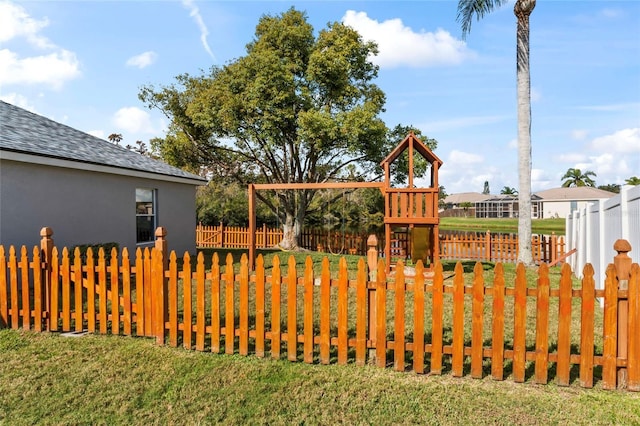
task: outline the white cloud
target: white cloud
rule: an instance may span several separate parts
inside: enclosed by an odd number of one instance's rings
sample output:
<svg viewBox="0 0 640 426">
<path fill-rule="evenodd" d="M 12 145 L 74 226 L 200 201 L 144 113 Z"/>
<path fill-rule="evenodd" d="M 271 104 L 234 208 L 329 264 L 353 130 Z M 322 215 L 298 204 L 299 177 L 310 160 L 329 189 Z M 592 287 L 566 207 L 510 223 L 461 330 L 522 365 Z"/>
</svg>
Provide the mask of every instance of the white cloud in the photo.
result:
<svg viewBox="0 0 640 426">
<path fill-rule="evenodd" d="M 0 99 L 6 102 L 11 104 L 22 108 L 32 112 L 37 113 L 36 109 L 29 101 L 25 96 L 15 93 L 0 94 Z"/>
<path fill-rule="evenodd" d="M 587 159 L 586 155 L 583 153 L 562 153 L 564 154 L 559 154 L 554 156 L 554 160 L 557 162 L 575 164 L 573 163 L 583 162 Z"/>
<path fill-rule="evenodd" d="M 55 89 L 60 89 L 66 81 L 73 79 L 80 76 L 79 63 L 74 53 L 66 50 L 61 50 L 46 55 L 36 56 L 25 58 L 19 58 L 17 54 L 6 49 L 0 50 L 0 80 L 4 85 L 17 84 L 42 84 L 50 86 Z"/>
<path fill-rule="evenodd" d="M 548 171 L 544 169 L 540 169 L 532 168 L 531 173 L 531 186 L 533 192 L 543 189 L 558 187 L 557 182 L 559 181 L 559 177 L 554 176 L 550 176 Z"/>
<path fill-rule="evenodd" d="M 517 149 L 518 147 L 518 140 L 516 139 L 511 139 L 507 144 L 507 148 L 512 149 Z"/>
<path fill-rule="evenodd" d="M 195 5 L 194 0 L 183 0 L 182 2 L 183 6 L 189 9 L 190 15 L 196 23 L 200 31 L 201 35 L 201 42 L 204 48 L 209 55 L 214 59 L 216 59 L 210 48 L 207 39 L 209 32 L 200 13 L 199 8 Z"/>
<path fill-rule="evenodd" d="M 449 155 L 447 163 L 451 164 L 456 168 L 460 166 L 478 163 L 482 163 L 484 161 L 484 157 L 480 155 L 461 151 L 457 150 L 452 150 Z"/>
<path fill-rule="evenodd" d="M 105 132 L 102 130 L 90 130 L 92 131 L 88 131 L 87 133 L 93 136 L 97 137 L 101 139 L 106 139 L 105 136 Z"/>
<path fill-rule="evenodd" d="M 131 133 L 136 133 L 153 134 L 159 131 L 153 126 L 151 118 L 148 112 L 136 107 L 123 107 L 114 114 L 113 121 L 118 128 Z"/>
<path fill-rule="evenodd" d="M 132 57 L 127 60 L 126 65 L 132 67 L 136 67 L 142 69 L 156 62 L 157 56 L 155 52 L 151 51 L 147 51 L 140 54 Z"/>
<path fill-rule="evenodd" d="M 590 145 L 592 149 L 603 152 L 612 152 L 620 154 L 625 153 L 640 153 L 640 128 L 629 128 L 627 129 L 620 130 L 612 134 L 603 136 L 593 139 Z"/>
<path fill-rule="evenodd" d="M 25 9 L 18 5 L 5 1 L 0 3 L 0 43 L 6 42 L 16 38 L 25 38 L 30 45 L 49 52 L 29 57 L 22 57 L 7 48 L 0 50 L 0 80 L 4 85 L 21 84 L 43 84 L 59 90 L 65 82 L 80 76 L 80 65 L 74 53 L 58 47 L 40 33 L 48 24 L 48 19 L 37 20 L 29 16 Z"/>
<path fill-rule="evenodd" d="M 17 37 L 25 37 L 32 45 L 42 48 L 49 48 L 54 46 L 47 39 L 39 34 L 40 30 L 46 27 L 49 23 L 47 19 L 38 20 L 31 18 L 25 10 L 20 6 L 6 1 L 0 2 L 0 42 L 5 42 Z"/>
<path fill-rule="evenodd" d="M 365 40 L 372 40 L 377 43 L 379 50 L 379 55 L 370 59 L 382 67 L 394 67 L 399 66 L 422 67 L 460 64 L 465 59 L 474 55 L 467 48 L 466 43 L 454 37 L 448 32 L 440 28 L 434 32 L 416 32 L 404 25 L 401 19 L 392 19 L 381 22 L 369 18 L 366 12 L 358 12 L 349 9 L 342 18 L 342 23 L 358 31 Z"/>
</svg>

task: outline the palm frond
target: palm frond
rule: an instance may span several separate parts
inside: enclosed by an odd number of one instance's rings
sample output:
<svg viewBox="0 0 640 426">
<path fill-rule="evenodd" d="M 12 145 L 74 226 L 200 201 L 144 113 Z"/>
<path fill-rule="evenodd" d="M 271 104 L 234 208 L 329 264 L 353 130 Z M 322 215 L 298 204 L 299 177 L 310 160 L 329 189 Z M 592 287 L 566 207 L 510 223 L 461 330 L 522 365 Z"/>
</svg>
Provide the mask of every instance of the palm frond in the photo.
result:
<svg viewBox="0 0 640 426">
<path fill-rule="evenodd" d="M 478 20 L 484 17 L 484 15 L 493 11 L 502 6 L 508 0 L 459 0 L 457 10 L 457 22 L 461 24 L 462 30 L 462 38 L 464 39 L 471 29 L 471 25 L 474 17 Z"/>
</svg>

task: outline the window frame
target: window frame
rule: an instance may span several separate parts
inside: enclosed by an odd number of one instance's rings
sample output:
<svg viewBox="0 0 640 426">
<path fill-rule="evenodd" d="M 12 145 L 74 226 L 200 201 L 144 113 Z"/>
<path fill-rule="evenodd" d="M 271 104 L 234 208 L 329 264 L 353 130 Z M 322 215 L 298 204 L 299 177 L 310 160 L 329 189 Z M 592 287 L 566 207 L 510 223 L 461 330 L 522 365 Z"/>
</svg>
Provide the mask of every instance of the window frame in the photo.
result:
<svg viewBox="0 0 640 426">
<path fill-rule="evenodd" d="M 136 224 L 136 245 L 146 245 L 154 243 L 155 239 L 155 230 L 157 227 L 158 222 L 157 217 L 157 188 L 137 187 L 135 191 Z M 139 218 L 151 218 L 152 228 L 148 239 L 144 240 L 140 240 L 140 236 L 145 230 L 139 226 Z M 151 213 L 140 213 L 138 209 L 139 207 L 139 203 L 151 203 Z M 150 191 L 151 195 L 151 200 L 138 201 L 139 195 L 139 191 Z"/>
</svg>

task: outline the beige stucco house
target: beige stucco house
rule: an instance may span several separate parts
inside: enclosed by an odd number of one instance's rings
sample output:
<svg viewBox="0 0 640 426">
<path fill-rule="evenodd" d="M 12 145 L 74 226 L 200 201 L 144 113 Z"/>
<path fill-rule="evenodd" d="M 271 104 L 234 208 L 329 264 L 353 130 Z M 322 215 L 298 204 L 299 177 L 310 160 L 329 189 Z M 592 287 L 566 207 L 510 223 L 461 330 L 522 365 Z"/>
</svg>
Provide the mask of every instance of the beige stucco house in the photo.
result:
<svg viewBox="0 0 640 426">
<path fill-rule="evenodd" d="M 40 228 L 47 226 L 53 229 L 55 245 L 59 247 L 115 242 L 131 251 L 153 245 L 155 227 L 160 226 L 167 228 L 169 248 L 181 254 L 185 251 L 195 252 L 195 188 L 206 183 L 205 179 L 181 170 L 10 104 L 0 101 L 0 244 L 31 247 L 38 244 Z"/>
<path fill-rule="evenodd" d="M 573 211 L 583 208 L 590 203 L 596 202 L 602 199 L 608 199 L 617 195 L 611 192 L 592 187 L 563 187 L 545 190 L 534 193 L 541 200 L 542 217 L 547 218 L 555 218 L 553 217 L 565 218 Z"/>
</svg>

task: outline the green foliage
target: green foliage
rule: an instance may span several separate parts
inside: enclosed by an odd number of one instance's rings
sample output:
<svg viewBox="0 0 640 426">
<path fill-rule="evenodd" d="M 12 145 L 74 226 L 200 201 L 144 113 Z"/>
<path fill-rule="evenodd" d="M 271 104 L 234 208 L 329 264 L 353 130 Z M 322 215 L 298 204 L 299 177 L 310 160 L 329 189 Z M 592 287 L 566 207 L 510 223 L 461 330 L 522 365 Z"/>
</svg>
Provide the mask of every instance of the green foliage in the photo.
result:
<svg viewBox="0 0 640 426">
<path fill-rule="evenodd" d="M 459 0 L 457 10 L 457 21 L 461 24 L 463 39 L 470 32 L 472 23 L 474 18 L 478 20 L 484 17 L 484 15 L 492 12 L 502 6 L 508 0 Z"/>
<path fill-rule="evenodd" d="M 437 141 L 422 134 L 420 130 L 412 126 L 406 126 L 399 124 L 387 132 L 387 139 L 385 149 L 387 154 L 394 149 L 397 144 L 404 140 L 410 132 L 413 132 L 427 147 L 433 151 L 437 148 Z M 403 186 L 407 184 L 409 167 L 408 154 L 406 151 L 392 163 L 390 173 L 393 178 L 392 185 Z M 424 177 L 429 169 L 430 165 L 421 155 L 414 156 L 414 177 L 419 178 Z"/>
<path fill-rule="evenodd" d="M 501 190 L 500 194 L 505 195 L 517 195 L 518 193 L 518 192 L 515 188 L 506 186 Z"/>
<path fill-rule="evenodd" d="M 151 85 L 142 88 L 138 96 L 148 107 L 160 109 L 171 121 L 166 137 L 152 140 L 152 147 L 169 163 L 188 170 L 208 173 L 213 179 L 228 178 L 245 185 L 249 183 L 280 183 L 323 182 L 341 180 L 367 180 L 380 175 L 379 164 L 391 148 L 405 137 L 408 127 L 397 126 L 389 132 L 379 116 L 384 110 L 385 94 L 374 83 L 379 68 L 368 59 L 377 53 L 376 44 L 364 40 L 355 30 L 335 21 L 316 33 L 304 13 L 292 8 L 278 16 L 264 15 L 258 23 L 253 40 L 247 44 L 245 55 L 221 67 L 215 67 L 199 76 L 179 75 L 174 84 L 157 88 Z M 301 223 L 307 211 L 312 208 L 315 191 L 258 192 L 257 197 L 275 213 L 279 212 L 282 221 Z M 435 148 L 436 141 L 425 138 L 424 142 Z M 426 166 L 418 163 L 419 173 L 424 173 Z M 399 162 L 400 175 L 406 174 Z"/>
<path fill-rule="evenodd" d="M 107 242 L 105 243 L 99 243 L 76 245 L 71 248 L 70 255 L 73 256 L 76 248 L 79 248 L 81 259 L 86 259 L 88 249 L 91 248 L 93 255 L 94 259 L 97 259 L 99 250 L 100 248 L 104 249 L 105 256 L 109 257 L 113 248 L 119 251 L 119 244 L 116 242 Z"/>
<path fill-rule="evenodd" d="M 228 179 L 211 180 L 206 186 L 198 187 L 196 195 L 196 209 L 198 222 L 204 225 L 216 225 L 221 222 L 228 226 L 248 226 L 248 206 L 247 187 L 241 185 Z M 277 217 L 263 204 L 259 203 L 256 209 L 256 220 L 259 225 L 265 223 L 270 226 L 276 226 L 278 222 Z"/>
<path fill-rule="evenodd" d="M 618 184 L 609 184 L 605 185 L 600 185 L 596 188 L 607 191 L 614 193 L 619 193 L 621 188 L 622 187 Z"/>
<path fill-rule="evenodd" d="M 640 185 L 640 177 L 634 176 L 625 180 L 625 184 L 635 186 Z"/>
<path fill-rule="evenodd" d="M 569 168 L 565 174 L 561 179 L 564 180 L 561 187 L 583 187 L 581 186 L 595 187 L 595 181 L 590 176 L 596 177 L 595 172 L 591 171 L 587 171 L 583 172 L 579 169 L 575 168 Z"/>
</svg>

